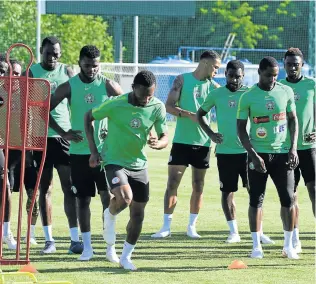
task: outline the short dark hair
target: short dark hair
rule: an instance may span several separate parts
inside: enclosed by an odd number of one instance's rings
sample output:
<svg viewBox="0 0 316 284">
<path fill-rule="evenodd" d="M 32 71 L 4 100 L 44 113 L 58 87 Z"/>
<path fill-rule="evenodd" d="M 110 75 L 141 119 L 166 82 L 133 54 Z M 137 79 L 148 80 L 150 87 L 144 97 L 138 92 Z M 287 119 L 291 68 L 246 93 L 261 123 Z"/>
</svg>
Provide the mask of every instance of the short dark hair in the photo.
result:
<svg viewBox="0 0 316 284">
<path fill-rule="evenodd" d="M 220 56 L 216 51 L 212 50 L 208 50 L 206 51 L 205 51 L 201 54 L 200 59 L 200 60 L 205 59 L 212 59 L 214 60 L 219 59 L 220 61 L 221 57 Z"/>
<path fill-rule="evenodd" d="M 264 57 L 260 62 L 259 65 L 259 69 L 263 71 L 264 70 L 265 70 L 269 67 L 278 67 L 279 65 L 277 61 L 274 57 L 268 56 Z"/>
<path fill-rule="evenodd" d="M 22 68 L 22 66 L 21 62 L 16 59 L 10 59 L 10 60 L 11 65 L 17 64 L 21 66 Z"/>
<path fill-rule="evenodd" d="M 147 70 L 142 70 L 144 71 L 140 71 L 135 77 L 133 83 L 133 85 L 141 85 L 146 87 L 150 87 L 155 84 L 156 84 L 156 80 L 155 76 L 152 72 Z"/>
<path fill-rule="evenodd" d="M 47 44 L 56 45 L 54 44 L 59 44 L 61 47 L 61 43 L 60 41 L 57 37 L 53 36 L 47 36 L 49 37 L 45 37 L 42 42 L 42 48 Z"/>
<path fill-rule="evenodd" d="M 92 45 L 87 45 L 83 47 L 82 48 L 80 51 L 80 55 L 79 57 L 80 61 L 83 57 L 87 57 L 91 59 L 92 59 L 100 57 L 100 51 L 96 46 Z"/>
<path fill-rule="evenodd" d="M 298 48 L 290 47 L 286 52 L 284 56 L 284 58 L 285 60 L 287 56 L 297 56 L 301 57 L 302 60 L 304 60 L 304 57 L 302 51 Z"/>
<path fill-rule="evenodd" d="M 244 65 L 241 61 L 237 60 L 232 60 L 228 62 L 226 66 L 226 72 L 229 69 L 238 70 L 240 68 L 244 73 Z"/>
</svg>

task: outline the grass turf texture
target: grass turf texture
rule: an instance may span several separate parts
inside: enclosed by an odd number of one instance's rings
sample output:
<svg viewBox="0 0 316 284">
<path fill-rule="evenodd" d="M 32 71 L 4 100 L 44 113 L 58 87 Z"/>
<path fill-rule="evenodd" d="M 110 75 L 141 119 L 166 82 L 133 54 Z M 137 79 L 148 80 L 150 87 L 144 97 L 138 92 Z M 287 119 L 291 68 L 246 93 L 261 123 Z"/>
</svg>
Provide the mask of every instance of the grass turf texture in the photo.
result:
<svg viewBox="0 0 316 284">
<path fill-rule="evenodd" d="M 41 256 L 40 251 L 44 245 L 44 240 L 40 219 L 37 225 L 36 234 L 39 245 L 31 249 L 31 260 L 40 273 L 35 276 L 41 281 L 56 280 L 66 280 L 76 283 L 182 283 L 252 283 L 315 283 L 315 226 L 310 203 L 306 188 L 301 181 L 299 188 L 300 212 L 300 237 L 302 242 L 303 252 L 300 260 L 291 260 L 282 258 L 281 253 L 283 242 L 283 231 L 279 211 L 280 207 L 276 189 L 269 178 L 264 207 L 264 232 L 276 241 L 275 245 L 263 245 L 265 256 L 261 261 L 248 258 L 252 246 L 251 237 L 249 232 L 247 212 L 248 208 L 248 195 L 246 190 L 240 187 L 235 196 L 237 208 L 237 219 L 242 243 L 229 245 L 224 242 L 228 235 L 228 228 L 221 208 L 218 176 L 214 154 L 211 157 L 211 166 L 206 175 L 204 195 L 204 202 L 197 224 L 198 233 L 202 234 L 202 239 L 196 240 L 189 239 L 185 234 L 189 215 L 189 202 L 191 191 L 191 168 L 187 169 L 178 192 L 178 202 L 174 215 L 172 225 L 172 236 L 162 240 L 154 240 L 149 236 L 161 228 L 163 215 L 163 198 L 167 180 L 167 164 L 171 143 L 167 149 L 158 152 L 147 148 L 149 160 L 150 186 L 150 200 L 147 206 L 145 219 L 142 234 L 132 257 L 134 263 L 138 268 L 138 272 L 128 272 L 121 269 L 117 265 L 107 262 L 105 258 L 105 243 L 102 237 L 101 204 L 98 197 L 94 198 L 91 203 L 92 235 L 93 246 L 96 253 L 93 259 L 88 262 L 77 262 L 78 255 L 67 255 L 70 242 L 66 219 L 63 209 L 63 197 L 57 173 L 54 172 L 53 207 L 53 235 L 56 241 L 57 253 Z M 128 218 L 128 209 L 118 216 L 117 225 L 117 251 L 120 256 L 125 236 L 125 229 Z M 227 266 L 235 259 L 242 260 L 248 265 L 248 269 L 238 270 L 228 270 Z M 2 271 L 17 271 L 18 266 L 1 266 Z M 8 251 L 4 244 L 4 257 L 14 257 L 15 253 Z M 14 193 L 14 203 L 12 213 L 17 211 L 17 203 L 18 195 Z M 13 213 L 12 230 L 16 228 L 16 214 Z M 170 130 L 171 141 L 173 136 L 173 126 Z"/>
</svg>

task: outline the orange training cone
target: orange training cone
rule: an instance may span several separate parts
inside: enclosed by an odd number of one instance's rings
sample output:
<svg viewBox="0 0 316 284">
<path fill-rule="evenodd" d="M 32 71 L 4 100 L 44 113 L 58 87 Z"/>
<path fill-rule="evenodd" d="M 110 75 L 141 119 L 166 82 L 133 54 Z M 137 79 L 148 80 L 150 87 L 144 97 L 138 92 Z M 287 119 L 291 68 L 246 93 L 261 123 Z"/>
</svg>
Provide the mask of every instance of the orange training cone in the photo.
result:
<svg viewBox="0 0 316 284">
<path fill-rule="evenodd" d="M 17 271 L 20 272 L 25 272 L 34 273 L 38 273 L 38 272 L 34 266 L 30 263 L 28 264 L 23 266 Z"/>
<path fill-rule="evenodd" d="M 234 260 L 228 267 L 228 269 L 244 269 L 249 267 L 243 262 L 239 260 Z"/>
</svg>

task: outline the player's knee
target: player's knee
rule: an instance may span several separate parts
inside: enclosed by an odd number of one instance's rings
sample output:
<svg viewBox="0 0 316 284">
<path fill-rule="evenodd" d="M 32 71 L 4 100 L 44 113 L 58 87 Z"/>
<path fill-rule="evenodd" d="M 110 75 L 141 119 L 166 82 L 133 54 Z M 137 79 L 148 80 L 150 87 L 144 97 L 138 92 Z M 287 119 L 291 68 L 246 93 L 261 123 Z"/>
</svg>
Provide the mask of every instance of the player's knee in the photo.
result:
<svg viewBox="0 0 316 284">
<path fill-rule="evenodd" d="M 203 191 L 204 185 L 204 181 L 202 180 L 193 180 L 192 183 L 193 191 L 197 193 L 200 193 L 200 195 Z"/>
<path fill-rule="evenodd" d="M 139 224 L 143 222 L 144 218 L 144 212 L 134 212 L 131 216 L 132 221 Z"/>
<path fill-rule="evenodd" d="M 280 202 L 282 207 L 290 208 L 291 207 L 295 204 L 294 199 L 295 201 L 294 194 L 290 195 L 285 195 L 280 198 Z"/>
<path fill-rule="evenodd" d="M 177 178 L 171 177 L 168 178 L 167 191 L 170 192 L 176 192 L 179 186 L 180 181 Z"/>
<path fill-rule="evenodd" d="M 261 208 L 263 204 L 264 196 L 264 194 L 260 194 L 262 195 L 254 195 L 256 196 L 251 195 L 250 198 L 250 206 L 254 208 Z"/>
</svg>

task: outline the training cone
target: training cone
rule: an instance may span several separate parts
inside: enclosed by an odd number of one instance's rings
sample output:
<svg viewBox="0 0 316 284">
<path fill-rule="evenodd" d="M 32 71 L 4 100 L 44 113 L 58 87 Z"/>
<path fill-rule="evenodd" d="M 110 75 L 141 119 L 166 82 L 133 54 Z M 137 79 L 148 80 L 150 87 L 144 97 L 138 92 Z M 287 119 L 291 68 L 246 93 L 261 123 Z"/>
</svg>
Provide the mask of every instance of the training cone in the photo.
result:
<svg viewBox="0 0 316 284">
<path fill-rule="evenodd" d="M 228 269 L 244 269 L 249 267 L 242 261 L 238 260 L 234 260 L 228 267 Z"/>
<path fill-rule="evenodd" d="M 25 272 L 34 273 L 38 273 L 38 272 L 34 266 L 30 263 L 28 264 L 23 266 L 17 271 L 20 272 Z"/>
</svg>

